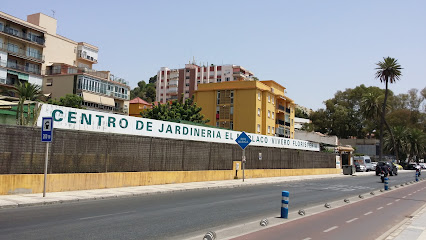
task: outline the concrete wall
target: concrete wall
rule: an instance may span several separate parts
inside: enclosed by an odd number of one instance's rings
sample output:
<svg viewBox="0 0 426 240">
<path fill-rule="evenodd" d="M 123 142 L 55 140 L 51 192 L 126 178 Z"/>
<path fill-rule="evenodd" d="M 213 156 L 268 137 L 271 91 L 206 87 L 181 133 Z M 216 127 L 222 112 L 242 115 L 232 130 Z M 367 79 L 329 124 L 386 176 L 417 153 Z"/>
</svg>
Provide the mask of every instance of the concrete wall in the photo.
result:
<svg viewBox="0 0 426 240">
<path fill-rule="evenodd" d="M 47 192 L 54 192 L 95 189 L 124 187 L 163 184 L 193 182 L 221 180 L 229 180 L 234 179 L 235 173 L 235 163 L 234 170 L 202 171 L 193 171 L 181 172 L 177 171 L 159 172 L 128 172 L 106 173 L 90 173 L 68 174 L 48 174 L 47 181 Z M 0 195 L 12 194 L 35 193 L 41 193 L 43 190 L 43 174 L 12 174 L 8 175 L 0 175 Z M 272 177 L 306 175 L 329 174 L 336 174 L 342 171 L 339 169 L 334 169 L 329 168 L 325 169 L 273 169 L 245 170 L 245 178 Z M 238 177 L 242 179 L 242 171 L 238 171 Z"/>
</svg>

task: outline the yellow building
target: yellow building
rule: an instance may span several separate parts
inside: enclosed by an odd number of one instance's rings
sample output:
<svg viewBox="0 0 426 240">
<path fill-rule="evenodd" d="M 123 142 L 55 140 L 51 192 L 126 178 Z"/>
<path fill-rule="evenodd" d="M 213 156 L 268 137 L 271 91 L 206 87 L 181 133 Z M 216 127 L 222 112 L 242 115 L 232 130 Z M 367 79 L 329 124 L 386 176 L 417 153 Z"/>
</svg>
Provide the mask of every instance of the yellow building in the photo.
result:
<svg viewBox="0 0 426 240">
<path fill-rule="evenodd" d="M 195 93 L 195 100 L 198 106 L 202 107 L 202 113 L 206 118 L 210 119 L 209 125 L 240 131 L 266 135 L 294 138 L 294 101 L 284 95 L 285 88 L 271 79 L 270 81 L 237 81 L 216 83 L 202 84 L 198 85 L 198 89 Z"/>
<path fill-rule="evenodd" d="M 147 102 L 142 99 L 138 97 L 137 97 L 129 101 L 130 106 L 129 109 L 129 116 L 140 117 L 141 117 L 141 112 L 147 111 L 147 110 L 152 108 L 152 104 Z"/>
</svg>

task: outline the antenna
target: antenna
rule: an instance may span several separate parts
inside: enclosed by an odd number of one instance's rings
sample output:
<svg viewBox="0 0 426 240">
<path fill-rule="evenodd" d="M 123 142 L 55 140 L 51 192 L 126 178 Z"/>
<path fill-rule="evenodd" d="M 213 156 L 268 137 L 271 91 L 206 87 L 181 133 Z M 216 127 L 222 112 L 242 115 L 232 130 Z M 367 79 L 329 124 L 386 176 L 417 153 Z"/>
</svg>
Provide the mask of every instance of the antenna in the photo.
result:
<svg viewBox="0 0 426 240">
<path fill-rule="evenodd" d="M 55 18 L 55 10 L 51 10 L 53 15 L 53 18 Z"/>
</svg>

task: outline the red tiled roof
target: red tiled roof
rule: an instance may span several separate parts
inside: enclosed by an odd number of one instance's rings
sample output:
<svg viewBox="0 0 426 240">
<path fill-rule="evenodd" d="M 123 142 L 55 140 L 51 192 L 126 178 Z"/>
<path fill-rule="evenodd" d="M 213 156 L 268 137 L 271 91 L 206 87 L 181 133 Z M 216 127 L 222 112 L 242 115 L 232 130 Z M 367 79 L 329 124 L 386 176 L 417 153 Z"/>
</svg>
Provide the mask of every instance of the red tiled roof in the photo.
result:
<svg viewBox="0 0 426 240">
<path fill-rule="evenodd" d="M 129 101 L 131 102 L 128 103 L 132 104 L 133 103 L 140 104 L 151 105 L 151 104 L 145 101 L 138 97 L 135 98 Z"/>
</svg>

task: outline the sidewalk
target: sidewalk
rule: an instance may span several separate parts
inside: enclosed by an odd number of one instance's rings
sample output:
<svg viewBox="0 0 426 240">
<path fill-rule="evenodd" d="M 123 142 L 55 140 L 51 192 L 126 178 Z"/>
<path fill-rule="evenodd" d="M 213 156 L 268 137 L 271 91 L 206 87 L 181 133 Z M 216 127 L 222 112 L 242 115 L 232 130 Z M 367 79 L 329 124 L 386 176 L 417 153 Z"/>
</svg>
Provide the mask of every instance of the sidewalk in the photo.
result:
<svg viewBox="0 0 426 240">
<path fill-rule="evenodd" d="M 426 240 L 426 203 L 415 215 L 411 218 L 410 218 L 388 236 L 384 239 L 387 240 L 408 240 L 406 239 L 415 240 Z"/>
</svg>

